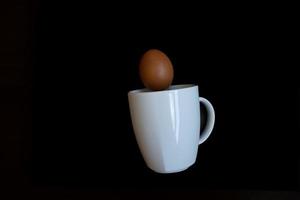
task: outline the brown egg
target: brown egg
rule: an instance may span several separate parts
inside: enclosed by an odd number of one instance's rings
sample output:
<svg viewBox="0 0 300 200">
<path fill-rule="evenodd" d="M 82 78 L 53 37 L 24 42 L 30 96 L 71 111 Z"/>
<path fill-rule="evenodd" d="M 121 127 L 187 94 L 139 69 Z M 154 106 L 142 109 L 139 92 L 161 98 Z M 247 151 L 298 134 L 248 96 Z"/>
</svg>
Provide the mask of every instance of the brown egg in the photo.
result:
<svg viewBox="0 0 300 200">
<path fill-rule="evenodd" d="M 163 90 L 168 88 L 171 84 L 173 79 L 173 75 L 174 73 L 172 64 L 170 60 L 164 53 L 160 51 L 155 49 L 151 49 L 146 52 L 142 57 L 140 61 L 139 68 L 140 77 L 142 81 L 145 86 L 146 87 L 151 90 Z"/>
</svg>

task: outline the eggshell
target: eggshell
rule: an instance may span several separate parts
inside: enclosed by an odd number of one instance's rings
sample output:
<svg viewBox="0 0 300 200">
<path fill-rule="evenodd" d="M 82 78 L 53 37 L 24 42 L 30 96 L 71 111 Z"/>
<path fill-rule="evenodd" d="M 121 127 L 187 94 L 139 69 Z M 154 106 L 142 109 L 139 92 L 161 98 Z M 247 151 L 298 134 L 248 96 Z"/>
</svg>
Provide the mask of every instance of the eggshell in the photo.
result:
<svg viewBox="0 0 300 200">
<path fill-rule="evenodd" d="M 168 88 L 172 83 L 174 73 L 172 64 L 169 58 L 162 51 L 155 49 L 151 49 L 146 52 L 142 57 L 140 61 L 139 68 L 140 77 L 142 81 L 145 86 L 146 87 L 151 90 L 163 90 Z"/>
</svg>

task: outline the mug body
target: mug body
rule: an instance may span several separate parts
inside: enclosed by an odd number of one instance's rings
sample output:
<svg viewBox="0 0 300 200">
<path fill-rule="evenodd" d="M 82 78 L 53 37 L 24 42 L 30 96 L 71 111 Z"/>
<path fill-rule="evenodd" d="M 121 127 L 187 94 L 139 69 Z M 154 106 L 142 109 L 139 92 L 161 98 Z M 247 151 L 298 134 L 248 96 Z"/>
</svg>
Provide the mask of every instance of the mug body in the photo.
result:
<svg viewBox="0 0 300 200">
<path fill-rule="evenodd" d="M 158 91 L 152 91 L 145 89 L 131 91 L 128 93 L 130 112 L 135 135 L 139 148 L 148 167 L 157 172 L 162 173 L 169 173 L 178 172 L 186 169 L 195 162 L 197 155 L 200 132 L 200 108 L 199 101 L 198 86 L 194 85 L 173 85 L 168 90 Z"/>
</svg>

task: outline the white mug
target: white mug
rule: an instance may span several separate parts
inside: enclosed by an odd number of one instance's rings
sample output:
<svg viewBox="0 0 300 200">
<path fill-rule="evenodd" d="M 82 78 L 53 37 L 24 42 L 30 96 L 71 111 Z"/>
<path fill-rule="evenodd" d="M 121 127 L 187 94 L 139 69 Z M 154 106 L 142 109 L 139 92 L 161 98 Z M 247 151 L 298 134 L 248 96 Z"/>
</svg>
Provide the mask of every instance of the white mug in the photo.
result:
<svg viewBox="0 0 300 200">
<path fill-rule="evenodd" d="M 133 90 L 128 93 L 129 104 L 132 122 L 135 135 L 139 148 L 148 167 L 154 171 L 160 173 L 173 173 L 183 171 L 195 163 L 198 150 L 198 145 L 204 142 L 209 136 L 213 129 L 215 119 L 215 115 L 213 107 L 208 100 L 198 96 L 198 85 L 175 85 L 166 90 L 160 91 L 151 91 L 147 89 Z M 200 133 L 200 108 L 199 101 L 206 107 L 207 113 L 207 122 L 203 132 Z"/>
</svg>

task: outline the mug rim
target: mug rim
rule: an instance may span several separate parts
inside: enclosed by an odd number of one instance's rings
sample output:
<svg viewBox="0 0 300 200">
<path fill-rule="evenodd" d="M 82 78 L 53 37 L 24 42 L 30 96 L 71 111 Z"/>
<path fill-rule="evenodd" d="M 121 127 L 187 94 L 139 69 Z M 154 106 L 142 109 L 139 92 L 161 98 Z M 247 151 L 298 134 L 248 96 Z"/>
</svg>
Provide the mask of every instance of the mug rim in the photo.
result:
<svg viewBox="0 0 300 200">
<path fill-rule="evenodd" d="M 153 91 L 146 88 L 132 90 L 128 92 L 128 95 L 141 94 L 156 94 L 169 92 L 183 90 L 192 89 L 190 88 L 199 87 L 195 84 L 179 84 L 177 85 L 172 85 L 167 89 L 165 90 Z"/>
</svg>

